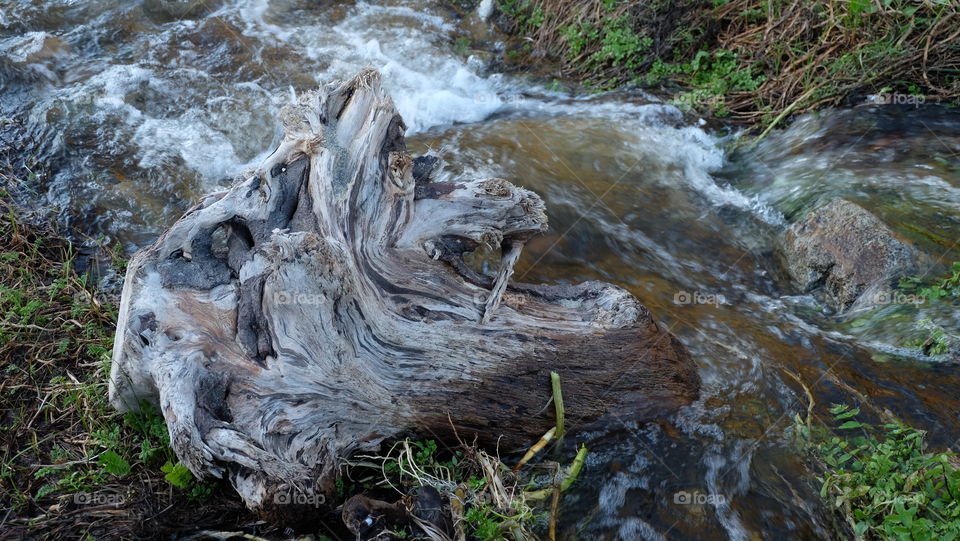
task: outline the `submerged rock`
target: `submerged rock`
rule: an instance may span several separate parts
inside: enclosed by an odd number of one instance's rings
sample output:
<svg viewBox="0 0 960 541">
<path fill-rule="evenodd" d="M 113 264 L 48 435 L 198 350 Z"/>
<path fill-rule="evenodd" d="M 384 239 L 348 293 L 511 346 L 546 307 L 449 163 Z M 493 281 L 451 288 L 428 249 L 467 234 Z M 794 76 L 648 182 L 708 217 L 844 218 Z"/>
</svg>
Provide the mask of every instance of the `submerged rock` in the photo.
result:
<svg viewBox="0 0 960 541">
<path fill-rule="evenodd" d="M 0 57 L 17 66 L 22 66 L 43 61 L 53 57 L 64 51 L 65 47 L 61 39 L 48 33 L 35 31 L 18 36 L 0 40 Z"/>
<path fill-rule="evenodd" d="M 806 292 L 822 289 L 828 304 L 836 310 L 845 310 L 867 292 L 881 300 L 869 304 L 881 303 L 894 277 L 913 272 L 918 256 L 912 248 L 898 240 L 890 229 L 870 212 L 849 201 L 837 200 L 812 211 L 785 231 L 781 238 L 781 249 L 789 274 L 799 288 Z"/>
<path fill-rule="evenodd" d="M 182 19 L 198 19 L 214 10 L 219 2 L 200 0 L 145 0 L 143 6 L 147 14 L 164 22 Z"/>
<path fill-rule="evenodd" d="M 58 37 L 45 32 L 34 31 L 25 33 L 21 35 L 0 40 L 0 87 L 4 87 L 11 81 L 25 82 L 46 79 L 52 81 L 58 79 L 53 64 L 57 57 L 64 55 L 69 49 L 65 43 Z"/>
</svg>

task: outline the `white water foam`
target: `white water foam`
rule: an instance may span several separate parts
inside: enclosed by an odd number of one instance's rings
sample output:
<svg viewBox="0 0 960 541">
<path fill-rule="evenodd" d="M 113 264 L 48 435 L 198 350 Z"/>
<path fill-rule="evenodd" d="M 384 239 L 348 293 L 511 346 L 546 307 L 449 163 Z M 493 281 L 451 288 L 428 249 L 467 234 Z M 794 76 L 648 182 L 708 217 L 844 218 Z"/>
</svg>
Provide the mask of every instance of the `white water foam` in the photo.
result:
<svg viewBox="0 0 960 541">
<path fill-rule="evenodd" d="M 200 174 L 204 179 L 213 180 L 230 177 L 242 168 L 243 164 L 236 154 L 230 141 L 221 133 L 215 130 L 194 115 L 187 115 L 177 119 L 147 119 L 137 128 L 133 140 L 141 149 L 140 168 L 161 168 L 169 166 L 173 157 L 178 156 L 183 160 L 184 164 Z"/>
<path fill-rule="evenodd" d="M 266 40 L 279 41 L 285 46 L 301 51 L 320 68 L 312 74 L 319 83 L 348 78 L 365 67 L 373 67 L 381 72 L 385 89 L 392 97 L 407 126 L 407 134 L 417 133 L 434 127 L 466 122 L 479 122 L 505 105 L 499 94 L 505 90 L 498 76 L 482 78 L 463 60 L 452 53 L 444 39 L 454 28 L 441 17 L 425 11 L 422 6 L 406 5 L 378 5 L 359 1 L 342 21 L 334 25 L 316 24 L 298 27 L 295 32 L 288 28 L 278 27 L 265 21 L 266 0 L 257 0 L 240 9 L 249 33 Z"/>
</svg>

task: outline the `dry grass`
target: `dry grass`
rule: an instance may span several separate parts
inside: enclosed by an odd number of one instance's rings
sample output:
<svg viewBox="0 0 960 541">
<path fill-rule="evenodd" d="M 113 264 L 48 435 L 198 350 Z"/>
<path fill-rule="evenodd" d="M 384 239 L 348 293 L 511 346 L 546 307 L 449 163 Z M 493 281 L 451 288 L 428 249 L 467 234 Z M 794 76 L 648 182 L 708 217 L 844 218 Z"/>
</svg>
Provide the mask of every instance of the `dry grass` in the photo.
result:
<svg viewBox="0 0 960 541">
<path fill-rule="evenodd" d="M 955 2 L 869 2 L 875 12 L 859 11 L 855 2 L 802 2 L 766 2 L 755 0 L 739 0 L 724 5 L 713 13 L 721 29 L 716 43 L 720 48 L 739 52 L 741 64 L 757 66 L 768 78 L 755 92 L 729 96 L 727 106 L 737 117 L 750 120 L 786 111 L 800 113 L 820 107 L 840 104 L 847 97 L 860 93 L 878 93 L 882 90 L 922 93 L 927 101 L 954 101 L 960 96 L 960 6 Z"/>
<path fill-rule="evenodd" d="M 563 469 L 558 462 L 543 460 L 533 467 L 524 467 L 552 440 L 553 434 L 563 434 L 564 409 L 559 376 L 552 372 L 551 379 L 557 424 L 532 446 L 514 467 L 507 466 L 498 454 L 491 454 L 461 439 L 453 428 L 457 443 L 455 448 L 440 449 L 434 440 L 411 441 L 407 439 L 396 442 L 384 455 L 360 455 L 344 465 L 339 483 L 341 492 L 348 492 L 346 482 L 351 483 L 350 492 L 358 492 L 358 485 L 365 492 L 390 499 L 401 498 L 396 505 L 402 505 L 413 524 L 391 526 L 419 530 L 431 541 L 452 541 L 513 539 L 519 541 L 537 541 L 539 532 L 546 530 L 548 540 L 556 540 L 561 497 L 576 481 L 585 462 L 587 448 L 582 444 L 570 465 Z M 433 489 L 442 501 L 443 514 L 451 520 L 446 527 L 421 520 L 416 514 L 415 493 L 425 487 Z"/>
<path fill-rule="evenodd" d="M 358 455 L 346 465 L 344 475 L 367 488 L 363 490 L 377 492 L 377 487 L 390 488 L 385 497 L 391 492 L 405 502 L 412 492 L 421 487 L 430 487 L 436 490 L 446 502 L 444 509 L 452 521 L 452 529 L 446 532 L 442 527 L 419 520 L 411 512 L 410 516 L 430 540 L 437 541 L 507 538 L 521 540 L 537 540 L 533 527 L 543 519 L 527 500 L 525 485 L 530 481 L 528 473 L 518 474 L 505 465 L 498 456 L 492 455 L 473 445 L 462 442 L 448 453 L 438 453 L 434 440 L 418 441 L 402 440 L 397 442 L 383 455 Z M 437 458 L 442 454 L 446 454 L 446 458 Z"/>
<path fill-rule="evenodd" d="M 648 86 L 672 82 L 680 85 L 680 91 L 700 91 L 694 105 L 732 115 L 734 119 L 766 127 L 792 114 L 839 104 L 861 94 L 896 93 L 922 95 L 924 100 L 955 102 L 960 96 L 960 4 L 952 0 L 769 0 L 624 2 L 615 0 L 506 0 L 499 3 L 508 30 L 519 37 L 512 54 L 522 62 L 549 57 L 558 62 L 557 75 L 603 89 L 633 84 Z M 719 56 L 735 61 L 721 69 L 708 60 Z"/>
</svg>

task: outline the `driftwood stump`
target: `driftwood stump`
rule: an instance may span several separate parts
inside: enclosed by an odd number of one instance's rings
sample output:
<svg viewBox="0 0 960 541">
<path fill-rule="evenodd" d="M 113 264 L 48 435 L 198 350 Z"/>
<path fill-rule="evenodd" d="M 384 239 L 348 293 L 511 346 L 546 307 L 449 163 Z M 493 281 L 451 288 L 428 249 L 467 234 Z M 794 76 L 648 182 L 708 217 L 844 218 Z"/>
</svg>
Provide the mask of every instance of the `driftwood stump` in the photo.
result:
<svg viewBox="0 0 960 541">
<path fill-rule="evenodd" d="M 331 494 L 340 461 L 355 451 L 376 449 L 382 441 L 410 430 L 450 435 L 452 421 L 460 435 L 508 445 L 529 445 L 553 424 L 548 371 L 560 372 L 571 423 L 595 420 L 610 409 L 633 419 L 650 419 L 695 398 L 700 380 L 683 345 L 656 324 L 646 309 L 624 289 L 598 282 L 558 286 L 507 284 L 525 241 L 546 228 L 545 205 L 537 195 L 501 179 L 430 182 L 436 157 L 411 158 L 404 148 L 404 124 L 375 71 L 367 70 L 352 79 L 305 94 L 282 115 L 286 138 L 260 168 L 240 176 L 231 189 L 205 197 L 150 246 L 131 258 L 122 297 L 110 384 L 110 401 L 121 410 L 135 409 L 145 401 L 158 405 L 166 420 L 176 455 L 196 476 L 228 476 L 249 507 L 263 511 L 292 490 L 308 495 Z M 471 270 L 461 256 L 484 245 L 503 248 L 499 272 L 491 277 Z"/>
</svg>

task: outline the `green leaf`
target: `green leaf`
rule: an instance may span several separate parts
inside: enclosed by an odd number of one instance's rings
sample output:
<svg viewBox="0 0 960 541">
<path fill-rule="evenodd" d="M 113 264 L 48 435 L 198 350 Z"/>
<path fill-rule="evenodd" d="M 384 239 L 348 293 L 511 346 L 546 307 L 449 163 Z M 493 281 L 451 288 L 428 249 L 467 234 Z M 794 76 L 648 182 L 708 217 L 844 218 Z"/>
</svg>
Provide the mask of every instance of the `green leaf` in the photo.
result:
<svg viewBox="0 0 960 541">
<path fill-rule="evenodd" d="M 45 496 L 58 490 L 58 486 L 51 484 L 45 484 L 38 489 L 35 498 L 39 500 Z"/>
<path fill-rule="evenodd" d="M 181 463 L 174 464 L 169 461 L 161 467 L 161 471 L 165 474 L 165 479 L 175 487 L 183 489 L 188 488 L 195 479 L 189 469 Z"/>
<path fill-rule="evenodd" d="M 829 410 L 832 415 L 837 415 L 849 409 L 849 406 L 842 404 L 833 404 Z"/>
<path fill-rule="evenodd" d="M 860 428 L 864 426 L 862 423 L 855 421 L 850 420 L 844 423 L 837 428 L 843 430 Z"/>
<path fill-rule="evenodd" d="M 130 473 L 131 467 L 129 463 L 122 457 L 114 451 L 107 451 L 99 456 L 99 463 L 103 469 L 109 473 L 119 477 L 123 477 Z"/>
<path fill-rule="evenodd" d="M 836 420 L 842 420 L 850 418 L 855 416 L 860 413 L 860 408 L 854 408 L 843 413 L 837 414 L 835 417 Z"/>
</svg>

